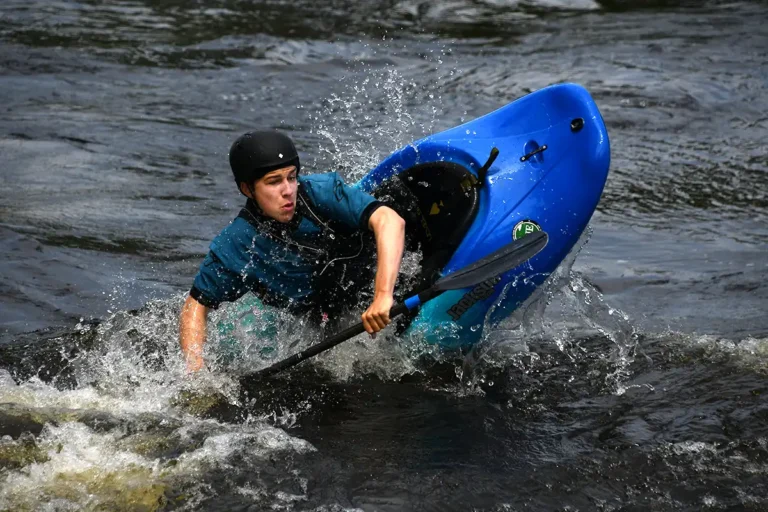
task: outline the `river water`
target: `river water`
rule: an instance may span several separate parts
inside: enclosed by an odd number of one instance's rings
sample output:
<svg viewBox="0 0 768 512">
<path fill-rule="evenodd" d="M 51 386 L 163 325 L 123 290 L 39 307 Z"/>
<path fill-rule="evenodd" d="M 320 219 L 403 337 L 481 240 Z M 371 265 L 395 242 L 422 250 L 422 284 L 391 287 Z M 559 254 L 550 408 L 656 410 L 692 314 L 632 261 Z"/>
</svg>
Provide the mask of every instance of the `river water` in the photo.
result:
<svg viewBox="0 0 768 512">
<path fill-rule="evenodd" d="M 562 0 L 318 1 L 3 0 L 0 10 L 0 426 L 0 510 L 258 510 L 335 511 L 454 510 L 501 511 L 768 510 L 768 104 L 768 4 L 763 1 Z M 278 127 L 293 135 L 309 171 L 338 170 L 354 181 L 393 150 L 414 139 L 482 115 L 542 86 L 565 81 L 580 83 L 592 93 L 605 119 L 612 146 L 611 174 L 587 235 L 538 299 L 490 332 L 476 350 L 461 358 L 390 336 L 352 341 L 285 376 L 258 384 L 237 380 L 260 355 L 263 339 L 276 339 L 282 352 L 301 331 L 294 321 L 257 310 L 239 324 L 249 305 L 231 306 L 216 314 L 247 355 L 195 380 L 184 377 L 176 341 L 176 317 L 209 241 L 237 212 L 242 202 L 231 181 L 226 154 L 233 138 L 251 128 Z"/>
</svg>

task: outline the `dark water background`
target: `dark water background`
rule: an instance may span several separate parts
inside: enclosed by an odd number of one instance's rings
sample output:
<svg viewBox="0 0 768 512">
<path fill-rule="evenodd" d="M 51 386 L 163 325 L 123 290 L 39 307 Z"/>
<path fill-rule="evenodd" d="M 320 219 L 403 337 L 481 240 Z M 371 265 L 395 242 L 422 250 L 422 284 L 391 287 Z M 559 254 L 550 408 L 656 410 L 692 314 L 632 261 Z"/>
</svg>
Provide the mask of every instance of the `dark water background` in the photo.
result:
<svg viewBox="0 0 768 512">
<path fill-rule="evenodd" d="M 0 14 L 0 437 L 0 510 L 602 510 L 768 510 L 768 98 L 768 2 L 614 0 L 294 1 L 197 0 L 69 1 L 3 0 Z M 582 251 L 562 268 L 538 301 L 489 334 L 482 346 L 463 360 L 433 354 L 413 340 L 353 341 L 292 376 L 263 385 L 240 387 L 230 372 L 185 380 L 176 348 L 176 316 L 209 240 L 237 213 L 240 203 L 225 158 L 232 139 L 251 127 L 282 127 L 296 139 L 307 170 L 338 169 L 354 180 L 403 143 L 483 114 L 538 88 L 564 81 L 581 83 L 592 93 L 606 121 L 612 146 L 611 174 Z M 237 335 L 246 346 L 259 342 L 259 323 Z M 282 319 L 281 344 L 294 336 L 290 319 Z M 242 314 L 234 307 L 219 313 L 224 319 Z"/>
</svg>

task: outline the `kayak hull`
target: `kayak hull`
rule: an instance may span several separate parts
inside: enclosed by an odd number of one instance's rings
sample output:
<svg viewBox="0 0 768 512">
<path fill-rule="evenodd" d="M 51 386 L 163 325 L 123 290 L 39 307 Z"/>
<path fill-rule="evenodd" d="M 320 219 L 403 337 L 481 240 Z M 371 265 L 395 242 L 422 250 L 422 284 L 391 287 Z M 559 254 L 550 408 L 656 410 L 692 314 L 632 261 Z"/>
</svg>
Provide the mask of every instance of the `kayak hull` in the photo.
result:
<svg viewBox="0 0 768 512">
<path fill-rule="evenodd" d="M 541 228 L 549 234 L 549 243 L 537 256 L 491 282 L 484 283 L 472 289 L 452 290 L 423 305 L 408 330 L 428 342 L 451 348 L 472 345 L 480 339 L 485 328 L 498 323 L 523 303 L 561 263 L 581 236 L 597 206 L 607 178 L 610 162 L 610 145 L 604 122 L 592 98 L 583 87 L 573 84 L 559 84 L 531 93 L 489 114 L 451 129 L 426 137 L 396 151 L 365 176 L 357 185 L 372 194 L 377 187 L 399 173 L 418 165 L 433 162 L 446 162 L 461 165 L 476 177 L 495 147 L 500 151 L 478 188 L 477 214 L 448 262 L 442 269 L 443 276 L 470 264 L 526 234 Z"/>
</svg>

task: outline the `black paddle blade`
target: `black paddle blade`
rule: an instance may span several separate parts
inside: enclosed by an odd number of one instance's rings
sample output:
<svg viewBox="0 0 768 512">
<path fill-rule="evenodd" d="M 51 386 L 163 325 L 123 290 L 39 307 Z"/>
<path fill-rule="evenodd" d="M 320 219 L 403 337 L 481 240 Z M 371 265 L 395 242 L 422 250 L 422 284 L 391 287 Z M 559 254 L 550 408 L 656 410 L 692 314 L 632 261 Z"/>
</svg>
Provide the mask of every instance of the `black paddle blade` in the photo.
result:
<svg viewBox="0 0 768 512">
<path fill-rule="evenodd" d="M 514 241 L 491 254 L 479 260 L 472 264 L 446 276 L 435 282 L 432 288 L 436 291 L 443 291 L 471 287 L 514 268 L 539 253 L 548 244 L 548 236 L 546 232 L 538 231 Z"/>
</svg>

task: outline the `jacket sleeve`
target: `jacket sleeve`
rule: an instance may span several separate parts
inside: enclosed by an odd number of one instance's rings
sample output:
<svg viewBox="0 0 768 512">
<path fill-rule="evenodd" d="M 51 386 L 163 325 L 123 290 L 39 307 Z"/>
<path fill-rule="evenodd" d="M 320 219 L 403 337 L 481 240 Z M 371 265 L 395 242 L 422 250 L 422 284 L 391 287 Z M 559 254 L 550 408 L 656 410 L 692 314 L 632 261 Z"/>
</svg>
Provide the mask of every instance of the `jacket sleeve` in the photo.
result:
<svg viewBox="0 0 768 512">
<path fill-rule="evenodd" d="M 347 185 L 336 172 L 310 176 L 303 182 L 304 188 L 315 207 L 321 210 L 324 215 L 352 229 L 367 229 L 369 218 L 377 208 L 384 205 L 372 196 L 353 186 Z"/>
<path fill-rule="evenodd" d="M 221 303 L 235 301 L 248 291 L 244 281 L 238 274 L 226 268 L 214 252 L 210 251 L 204 260 L 195 278 L 190 294 L 197 301 L 204 306 L 215 309 L 219 307 Z"/>
</svg>

